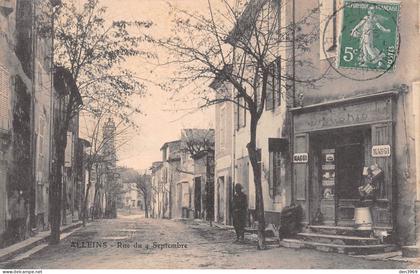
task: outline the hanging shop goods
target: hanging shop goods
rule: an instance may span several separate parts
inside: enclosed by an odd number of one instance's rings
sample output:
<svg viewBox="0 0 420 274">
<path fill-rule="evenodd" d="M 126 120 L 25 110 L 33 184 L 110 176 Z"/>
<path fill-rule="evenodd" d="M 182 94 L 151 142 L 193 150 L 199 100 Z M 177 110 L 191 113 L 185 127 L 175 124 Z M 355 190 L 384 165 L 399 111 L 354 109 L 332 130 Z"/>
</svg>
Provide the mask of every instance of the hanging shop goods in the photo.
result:
<svg viewBox="0 0 420 274">
<path fill-rule="evenodd" d="M 377 192 L 380 187 L 383 183 L 384 174 L 383 173 L 382 169 L 379 168 L 377 164 L 375 164 L 368 168 L 366 167 L 363 169 L 368 171 L 366 175 L 364 170 L 364 174 L 364 184 L 358 188 L 360 195 L 362 200 L 372 198 L 370 199 L 376 200 Z"/>
<path fill-rule="evenodd" d="M 341 33 L 341 40 L 338 62 L 338 66 L 342 68 L 347 68 L 369 70 L 381 71 L 385 72 L 393 69 L 396 60 L 398 45 L 398 24 L 400 9 L 400 3 L 396 2 L 387 2 L 373 1 L 365 2 L 350 0 L 344 0 Z"/>
</svg>

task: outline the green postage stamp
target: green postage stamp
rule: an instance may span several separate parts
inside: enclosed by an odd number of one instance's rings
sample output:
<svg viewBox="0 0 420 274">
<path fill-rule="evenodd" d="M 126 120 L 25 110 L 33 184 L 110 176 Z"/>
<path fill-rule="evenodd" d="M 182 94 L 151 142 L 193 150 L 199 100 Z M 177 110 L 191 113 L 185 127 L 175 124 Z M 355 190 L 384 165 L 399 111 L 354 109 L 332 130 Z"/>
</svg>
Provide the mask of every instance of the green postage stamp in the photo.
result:
<svg viewBox="0 0 420 274">
<path fill-rule="evenodd" d="M 349 68 L 369 70 L 384 71 L 392 70 L 397 57 L 399 40 L 398 37 L 398 22 L 400 10 L 400 3 L 395 1 L 391 2 L 364 1 L 344 0 L 343 15 L 338 66 L 342 68 Z"/>
</svg>

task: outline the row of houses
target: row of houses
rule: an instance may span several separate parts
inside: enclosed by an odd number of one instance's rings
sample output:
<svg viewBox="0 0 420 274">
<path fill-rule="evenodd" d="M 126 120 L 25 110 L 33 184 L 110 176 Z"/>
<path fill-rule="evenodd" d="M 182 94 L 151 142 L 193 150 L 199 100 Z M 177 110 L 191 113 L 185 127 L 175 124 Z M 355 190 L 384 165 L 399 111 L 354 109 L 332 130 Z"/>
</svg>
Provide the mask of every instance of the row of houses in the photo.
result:
<svg viewBox="0 0 420 274">
<path fill-rule="evenodd" d="M 214 176 L 214 129 L 195 129 L 183 129 L 179 140 L 164 143 L 161 148 L 162 160 L 154 163 L 150 169 L 152 177 L 151 182 L 151 216 L 157 218 L 201 218 L 209 220 L 213 218 Z"/>
<path fill-rule="evenodd" d="M 299 205 L 303 211 L 301 222 L 303 229 L 309 232 L 319 231 L 320 227 L 329 231 L 325 237 L 332 232 L 355 231 L 355 210 L 359 207 L 360 195 L 358 189 L 371 166 L 383 173 L 376 199 L 370 205 L 373 235 L 387 238 L 389 242 L 404 247 L 405 254 L 418 249 L 420 238 L 420 124 L 420 75 L 417 64 L 420 60 L 419 50 L 414 46 L 420 42 L 420 2 L 415 0 L 397 1 L 338 1 L 328 0 L 284 1 L 258 0 L 249 4 L 235 28 L 244 30 L 240 32 L 231 31 L 237 35 L 248 35 L 246 23 L 253 13 L 264 11 L 265 5 L 279 9 L 279 33 L 290 30 L 287 26 L 304 21 L 293 34 L 296 39 L 313 38 L 311 42 L 301 47 L 279 45 L 277 60 L 273 58 L 279 80 L 273 79 L 273 86 L 265 101 L 265 108 L 259 121 L 256 140 L 258 151 L 258 164 L 261 174 L 264 208 L 267 230 L 279 231 L 282 209 L 292 204 Z M 247 148 L 250 137 L 250 116 L 234 87 L 221 77 L 210 85 L 219 94 L 232 94 L 231 99 L 216 105 L 214 176 L 207 198 L 213 194 L 214 221 L 228 225 L 232 223 L 231 204 L 235 184 L 241 183 L 248 198 L 249 211 L 248 226 L 255 224 L 256 194 L 254 179 Z M 162 146 L 163 159 L 153 165 L 154 187 L 161 196 L 155 196 L 153 215 L 163 217 L 202 217 L 203 202 L 197 202 L 204 187 L 202 177 L 196 178 L 194 159 L 173 152 L 182 144 L 182 139 Z M 389 33 L 387 48 L 379 50 L 382 45 L 372 42 Z M 319 79 L 312 86 L 300 79 Z M 293 77 L 281 77 L 282 73 Z M 175 176 L 171 170 L 179 171 Z M 319 32 L 313 32 L 314 26 Z"/>
<path fill-rule="evenodd" d="M 77 89 L 71 91 L 68 86 L 74 86 L 74 81 L 69 71 L 61 67 L 52 67 L 52 36 L 41 34 L 35 22 L 43 11 L 37 0 L 7 0 L 0 3 L 0 138 L 0 248 L 8 246 L 51 228 L 51 212 L 56 206 L 51 201 L 51 185 L 54 180 L 54 168 L 58 162 L 56 158 L 57 144 L 54 137 L 64 123 L 69 96 L 70 92 L 76 92 L 76 98 L 80 98 Z M 105 213 L 107 201 L 106 190 L 109 181 L 115 181 L 114 172 L 116 163 L 114 139 L 105 135 L 113 136 L 115 126 L 112 120 L 107 121 L 103 128 L 104 138 L 110 139 L 98 154 L 108 155 L 95 170 L 87 171 L 90 142 L 79 137 L 79 113 L 77 112 L 70 120 L 67 132 L 67 142 L 65 153 L 64 165 L 60 167 L 62 171 L 61 225 L 67 225 L 80 220 L 86 195 L 89 215 L 95 214 L 91 209 L 96 205 L 97 211 Z M 91 186 L 86 194 L 90 181 Z"/>
</svg>

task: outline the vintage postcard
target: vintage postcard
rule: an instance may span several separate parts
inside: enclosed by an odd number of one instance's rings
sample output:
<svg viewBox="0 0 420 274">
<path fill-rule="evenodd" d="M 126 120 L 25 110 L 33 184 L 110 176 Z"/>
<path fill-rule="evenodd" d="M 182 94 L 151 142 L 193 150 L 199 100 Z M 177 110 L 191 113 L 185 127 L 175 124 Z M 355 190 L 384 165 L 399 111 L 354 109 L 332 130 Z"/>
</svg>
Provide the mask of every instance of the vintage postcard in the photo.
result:
<svg viewBox="0 0 420 274">
<path fill-rule="evenodd" d="M 420 261 L 420 0 L 0 0 L 0 266 L 4 273 L 40 273 L 51 270 L 152 269 L 323 269 L 351 270 L 390 269 L 399 273 L 417 273 Z"/>
</svg>

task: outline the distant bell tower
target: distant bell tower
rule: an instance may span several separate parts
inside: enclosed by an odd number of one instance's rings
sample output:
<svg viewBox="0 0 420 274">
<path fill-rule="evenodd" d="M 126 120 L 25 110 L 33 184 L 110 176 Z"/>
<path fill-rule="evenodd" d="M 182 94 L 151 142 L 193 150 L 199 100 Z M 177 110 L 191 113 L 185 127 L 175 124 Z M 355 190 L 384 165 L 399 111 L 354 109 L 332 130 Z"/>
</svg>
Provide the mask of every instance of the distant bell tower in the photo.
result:
<svg viewBox="0 0 420 274">
<path fill-rule="evenodd" d="M 109 118 L 107 122 L 104 124 L 103 131 L 103 141 L 104 139 L 103 153 L 104 157 L 109 165 L 110 168 L 115 168 L 116 166 L 116 158 L 115 137 L 116 127 L 112 118 Z"/>
</svg>

